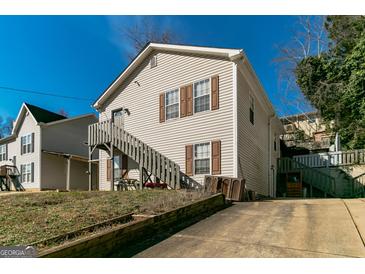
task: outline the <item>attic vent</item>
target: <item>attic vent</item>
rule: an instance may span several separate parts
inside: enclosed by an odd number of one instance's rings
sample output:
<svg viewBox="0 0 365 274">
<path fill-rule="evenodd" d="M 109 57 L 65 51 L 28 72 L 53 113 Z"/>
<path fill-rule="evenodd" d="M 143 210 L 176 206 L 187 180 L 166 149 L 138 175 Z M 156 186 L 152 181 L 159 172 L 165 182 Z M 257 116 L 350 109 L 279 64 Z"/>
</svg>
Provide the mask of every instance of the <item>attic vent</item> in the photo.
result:
<svg viewBox="0 0 365 274">
<path fill-rule="evenodd" d="M 150 62 L 150 67 L 153 68 L 157 66 L 157 56 L 152 56 Z"/>
</svg>

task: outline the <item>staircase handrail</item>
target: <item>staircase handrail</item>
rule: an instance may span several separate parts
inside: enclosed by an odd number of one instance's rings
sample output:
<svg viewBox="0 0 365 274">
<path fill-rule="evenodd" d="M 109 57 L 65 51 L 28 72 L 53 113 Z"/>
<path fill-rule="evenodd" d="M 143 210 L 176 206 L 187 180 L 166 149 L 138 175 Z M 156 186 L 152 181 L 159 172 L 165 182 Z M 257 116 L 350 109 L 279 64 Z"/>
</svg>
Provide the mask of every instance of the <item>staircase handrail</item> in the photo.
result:
<svg viewBox="0 0 365 274">
<path fill-rule="evenodd" d="M 310 177 L 312 176 L 306 176 L 307 172 L 318 175 L 320 177 L 325 178 L 327 179 L 321 180 L 324 183 L 318 183 L 317 180 L 310 180 L 310 178 L 305 178 L 311 181 L 306 183 L 310 183 L 315 187 L 333 196 L 336 192 L 336 182 L 335 178 L 323 172 L 305 165 L 291 158 L 285 157 L 277 159 L 279 163 L 278 166 L 278 172 L 282 171 L 287 172 L 295 170 L 299 170 L 303 171 L 303 176 Z M 288 162 L 294 166 L 289 168 L 289 164 L 285 165 L 286 164 L 282 165 L 283 161 Z M 284 170 L 282 170 L 283 168 L 284 167 Z"/>
</svg>

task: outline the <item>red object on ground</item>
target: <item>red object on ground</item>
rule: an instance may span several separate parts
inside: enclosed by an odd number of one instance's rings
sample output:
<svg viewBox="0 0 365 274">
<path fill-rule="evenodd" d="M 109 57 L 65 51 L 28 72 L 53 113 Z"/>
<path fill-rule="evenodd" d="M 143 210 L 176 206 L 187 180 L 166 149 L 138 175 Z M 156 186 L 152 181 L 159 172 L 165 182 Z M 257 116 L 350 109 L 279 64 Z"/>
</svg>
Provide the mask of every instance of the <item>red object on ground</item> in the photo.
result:
<svg viewBox="0 0 365 274">
<path fill-rule="evenodd" d="M 150 182 L 148 182 L 144 184 L 145 187 L 152 188 L 158 188 L 165 189 L 167 188 L 167 184 L 165 183 L 161 183 L 155 182 L 157 183 Z"/>
</svg>

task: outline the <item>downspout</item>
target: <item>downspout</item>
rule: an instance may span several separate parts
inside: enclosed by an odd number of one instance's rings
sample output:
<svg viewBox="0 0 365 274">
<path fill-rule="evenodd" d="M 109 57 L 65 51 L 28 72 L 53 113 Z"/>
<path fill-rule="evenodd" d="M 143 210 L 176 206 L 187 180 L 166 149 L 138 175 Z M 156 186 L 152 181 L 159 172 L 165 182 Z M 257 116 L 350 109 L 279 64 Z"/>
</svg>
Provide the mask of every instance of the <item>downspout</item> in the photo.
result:
<svg viewBox="0 0 365 274">
<path fill-rule="evenodd" d="M 42 150 L 42 140 L 43 126 L 44 124 L 42 123 L 40 123 L 38 124 L 39 128 L 39 139 L 38 137 L 39 145 L 39 153 L 38 166 L 38 170 L 39 178 L 38 176 L 39 182 L 39 189 L 42 190 L 42 157 L 43 159 Z"/>
<path fill-rule="evenodd" d="M 69 155 L 65 157 L 67 160 L 67 167 L 66 184 L 66 190 L 69 191 L 70 191 L 71 174 L 71 158 L 73 158 Z"/>
<path fill-rule="evenodd" d="M 268 196 L 274 196 L 274 193 L 271 193 L 273 189 L 272 187 L 271 189 L 271 184 L 273 181 L 273 176 L 271 176 L 272 164 L 272 160 L 271 162 L 272 156 L 272 151 L 271 147 L 272 143 L 271 123 L 272 120 L 275 116 L 275 114 L 273 114 L 269 117 L 268 122 L 268 128 L 269 126 L 268 135 L 268 171 Z M 269 178 L 272 177 L 271 179 Z"/>
</svg>

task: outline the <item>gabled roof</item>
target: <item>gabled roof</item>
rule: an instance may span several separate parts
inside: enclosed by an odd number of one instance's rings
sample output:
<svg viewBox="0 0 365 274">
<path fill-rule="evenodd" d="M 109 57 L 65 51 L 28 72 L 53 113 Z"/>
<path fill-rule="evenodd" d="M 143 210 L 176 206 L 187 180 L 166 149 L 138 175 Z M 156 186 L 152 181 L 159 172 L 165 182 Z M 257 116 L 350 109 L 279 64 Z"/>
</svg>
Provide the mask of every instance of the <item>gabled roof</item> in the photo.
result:
<svg viewBox="0 0 365 274">
<path fill-rule="evenodd" d="M 226 58 L 230 60 L 234 60 L 237 58 L 243 57 L 243 50 L 241 49 L 224 48 L 183 45 L 173 44 L 153 43 L 149 42 L 145 46 L 122 72 L 93 104 L 93 108 L 99 109 L 103 104 L 111 95 L 116 89 L 133 71 L 136 68 L 141 64 L 145 57 L 147 57 L 152 51 L 156 50 L 160 50 L 171 52 L 188 53 L 192 53 Z"/>
<path fill-rule="evenodd" d="M 64 116 L 47 110 L 27 103 L 24 103 L 24 104 L 28 109 L 35 119 L 37 123 L 47 123 L 56 121 L 64 119 L 66 119 L 68 118 Z"/>
<path fill-rule="evenodd" d="M 37 124 L 43 127 L 56 125 L 56 124 L 69 122 L 71 121 L 88 117 L 93 117 L 97 120 L 94 114 L 87 114 L 76 116 L 77 117 L 68 118 L 64 116 L 33 105 L 27 103 L 23 103 L 21 107 L 17 117 L 14 123 L 14 126 L 11 135 L 4 138 L 0 139 L 0 144 L 15 138 L 19 129 L 23 118 L 28 112 L 34 120 L 36 124 Z"/>
</svg>

